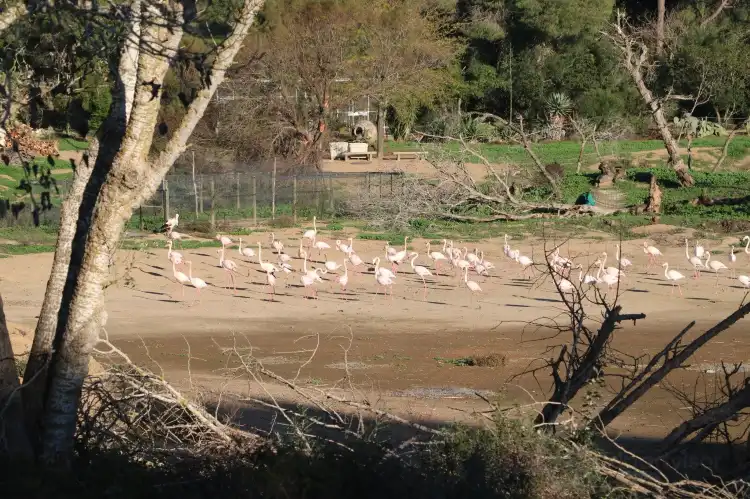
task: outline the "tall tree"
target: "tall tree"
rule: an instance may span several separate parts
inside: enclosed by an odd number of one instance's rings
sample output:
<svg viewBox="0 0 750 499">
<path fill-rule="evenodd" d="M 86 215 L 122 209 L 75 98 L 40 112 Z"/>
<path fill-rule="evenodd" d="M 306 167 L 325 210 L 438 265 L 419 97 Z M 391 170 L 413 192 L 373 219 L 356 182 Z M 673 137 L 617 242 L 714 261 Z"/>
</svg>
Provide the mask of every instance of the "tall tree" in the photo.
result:
<svg viewBox="0 0 750 499">
<path fill-rule="evenodd" d="M 666 0 L 657 0 L 657 13 L 656 36 L 656 52 L 658 56 L 662 56 L 664 51 L 665 24 L 666 8 Z"/>
<path fill-rule="evenodd" d="M 47 289 L 45 317 L 40 317 L 47 335 L 32 348 L 35 367 L 27 369 L 23 379 L 29 386 L 13 392 L 12 397 L 32 397 L 31 411 L 42 409 L 33 424 L 26 426 L 40 458 L 46 462 L 65 465 L 71 459 L 78 403 L 92 350 L 106 317 L 102 293 L 110 262 L 125 224 L 136 206 L 154 192 L 169 168 L 184 149 L 191 134 L 237 53 L 261 4 L 261 0 L 245 0 L 241 5 L 229 34 L 208 58 L 203 86 L 188 105 L 184 117 L 172 134 L 163 151 L 155 156 L 150 153 L 161 102 L 160 97 L 165 76 L 177 52 L 187 20 L 181 3 L 167 0 L 149 1 L 132 0 L 127 6 L 127 33 L 121 54 L 118 93 L 111 110 L 106 131 L 96 143 L 95 158 L 88 182 L 81 181 L 89 172 L 80 168 L 74 181 L 84 185 L 77 216 L 74 211 L 77 198 L 70 199 L 58 247 L 69 246 L 72 250 L 56 252 L 53 269 L 68 259 L 67 271 L 52 275 Z M 62 293 L 58 309 L 56 296 Z"/>
<path fill-rule="evenodd" d="M 671 166 L 675 171 L 682 186 L 694 186 L 694 181 L 688 170 L 687 166 L 680 156 L 677 142 L 671 132 L 664 110 L 664 102 L 672 97 L 671 93 L 661 98 L 657 97 L 646 82 L 647 70 L 652 61 L 646 43 L 635 33 L 630 29 L 623 14 L 618 12 L 617 18 L 610 30 L 603 32 L 620 52 L 622 65 L 631 78 L 643 101 L 651 113 L 667 150 Z"/>
</svg>

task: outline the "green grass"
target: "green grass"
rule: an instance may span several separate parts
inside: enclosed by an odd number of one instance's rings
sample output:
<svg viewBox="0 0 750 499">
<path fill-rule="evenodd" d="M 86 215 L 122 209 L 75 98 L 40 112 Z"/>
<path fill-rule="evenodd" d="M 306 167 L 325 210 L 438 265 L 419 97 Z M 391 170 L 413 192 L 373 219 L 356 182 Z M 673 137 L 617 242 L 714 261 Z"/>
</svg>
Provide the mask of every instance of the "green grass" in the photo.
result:
<svg viewBox="0 0 750 499">
<path fill-rule="evenodd" d="M 56 246 L 52 245 L 30 244 L 20 245 L 0 245 L 0 255 L 6 255 L 15 256 L 19 255 L 43 253 L 54 252 Z"/>
<path fill-rule="evenodd" d="M 543 163 L 557 162 L 568 169 L 575 169 L 580 151 L 580 144 L 575 141 L 559 141 L 533 144 L 533 150 Z M 528 164 L 530 160 L 527 152 L 520 145 L 504 144 L 473 144 L 470 146 L 489 161 L 495 163 L 505 163 Z M 603 142 L 599 144 L 600 153 L 605 156 L 612 155 L 626 159 L 631 154 L 649 151 L 664 151 L 664 143 L 660 140 L 623 140 Z M 750 137 L 740 136 L 733 139 L 728 149 L 728 156 L 724 168 L 730 166 L 733 160 L 738 160 L 750 155 Z M 429 150 L 436 146 L 430 143 L 402 142 L 387 142 L 386 152 L 424 149 Z M 692 148 L 714 147 L 718 156 L 720 148 L 724 145 L 726 138 L 713 136 L 694 140 Z M 584 149 L 583 164 L 591 164 L 599 161 L 593 144 L 588 144 Z M 449 151 L 458 152 L 461 144 L 451 143 L 447 145 Z M 680 147 L 687 147 L 687 140 L 681 140 Z M 658 161 L 663 164 L 664 158 Z"/>
<path fill-rule="evenodd" d="M 89 148 L 89 143 L 86 141 L 78 140 L 70 137 L 63 137 L 58 140 L 58 148 L 61 152 L 64 151 L 83 151 Z"/>
</svg>

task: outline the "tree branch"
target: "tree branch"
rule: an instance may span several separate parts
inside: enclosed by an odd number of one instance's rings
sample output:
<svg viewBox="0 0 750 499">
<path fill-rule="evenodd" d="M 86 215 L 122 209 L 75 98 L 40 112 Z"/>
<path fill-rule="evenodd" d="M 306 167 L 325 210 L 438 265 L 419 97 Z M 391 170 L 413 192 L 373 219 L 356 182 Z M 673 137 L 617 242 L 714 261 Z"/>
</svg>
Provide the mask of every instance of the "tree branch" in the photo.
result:
<svg viewBox="0 0 750 499">
<path fill-rule="evenodd" d="M 706 18 L 700 23 L 700 27 L 704 27 L 712 22 L 726 9 L 733 7 L 732 0 L 721 0 L 719 4 L 715 10 Z"/>
<path fill-rule="evenodd" d="M 218 49 L 210 73 L 206 78 L 208 85 L 199 91 L 197 95 L 188 108 L 186 114 L 162 153 L 151 164 L 151 168 L 166 170 L 173 164 L 184 151 L 188 140 L 203 115 L 219 85 L 224 81 L 226 72 L 239 51 L 257 12 L 263 4 L 263 0 L 246 0 L 243 6 L 236 24 L 231 34 Z M 158 176 L 159 181 L 162 176 Z"/>
</svg>

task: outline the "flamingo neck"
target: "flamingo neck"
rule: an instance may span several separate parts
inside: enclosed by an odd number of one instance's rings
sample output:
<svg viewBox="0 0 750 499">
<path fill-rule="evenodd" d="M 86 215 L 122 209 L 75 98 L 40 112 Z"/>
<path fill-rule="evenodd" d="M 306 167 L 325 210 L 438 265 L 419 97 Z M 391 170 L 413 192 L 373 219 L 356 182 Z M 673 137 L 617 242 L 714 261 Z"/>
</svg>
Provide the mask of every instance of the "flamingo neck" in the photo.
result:
<svg viewBox="0 0 750 499">
<path fill-rule="evenodd" d="M 745 248 L 745 251 L 746 253 L 750 253 L 750 236 L 749 238 L 748 236 L 747 241 Z"/>
</svg>

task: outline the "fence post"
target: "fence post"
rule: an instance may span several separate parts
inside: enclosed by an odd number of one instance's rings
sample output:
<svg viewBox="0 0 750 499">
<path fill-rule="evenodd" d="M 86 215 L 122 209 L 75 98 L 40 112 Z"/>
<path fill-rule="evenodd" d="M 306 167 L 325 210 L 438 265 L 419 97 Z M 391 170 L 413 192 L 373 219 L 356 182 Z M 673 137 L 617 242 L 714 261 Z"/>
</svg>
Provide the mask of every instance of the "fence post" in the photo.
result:
<svg viewBox="0 0 750 499">
<path fill-rule="evenodd" d="M 198 217 L 199 207 L 198 193 L 195 172 L 195 156 L 194 151 L 190 151 L 192 152 L 192 180 L 194 192 L 194 209 L 195 221 Z"/>
<path fill-rule="evenodd" d="M 256 175 L 252 175 L 252 193 L 253 215 L 253 223 L 254 227 L 257 227 L 257 186 Z"/>
<path fill-rule="evenodd" d="M 297 222 L 297 175 L 296 172 L 293 178 L 293 216 L 294 224 L 298 223 Z"/>
<path fill-rule="evenodd" d="M 272 177 L 272 220 L 276 219 L 275 218 L 276 195 L 276 173 L 277 165 L 276 158 L 274 158 Z"/>
<path fill-rule="evenodd" d="M 168 182 L 165 178 L 162 182 L 162 205 L 164 220 L 169 220 L 170 205 L 168 183 Z"/>
<path fill-rule="evenodd" d="M 323 216 L 322 215 L 321 204 L 320 199 L 319 176 L 320 175 L 316 175 L 315 180 L 315 203 L 316 215 L 319 217 Z"/>
<path fill-rule="evenodd" d="M 370 172 L 366 173 L 366 190 L 369 195 L 370 192 Z"/>
<path fill-rule="evenodd" d="M 329 209 L 332 214 L 335 213 L 334 195 L 333 182 L 333 176 L 329 177 L 328 193 L 329 203 Z"/>
<path fill-rule="evenodd" d="M 215 181 L 213 175 L 210 179 L 210 198 L 211 202 L 210 215 L 210 225 L 212 230 L 216 229 L 215 228 Z"/>
<path fill-rule="evenodd" d="M 142 206 L 139 206 L 139 227 L 142 232 L 144 229 L 143 215 Z"/>
<path fill-rule="evenodd" d="M 240 174 L 238 171 L 236 174 L 236 209 L 239 211 L 241 207 L 240 184 Z"/>
<path fill-rule="evenodd" d="M 204 213 L 204 189 L 203 180 L 203 176 L 201 173 L 199 180 L 200 195 L 199 196 L 199 209 L 200 213 Z"/>
<path fill-rule="evenodd" d="M 377 176 L 379 176 L 379 196 L 382 198 L 383 176 L 383 174 L 381 173 Z"/>
<path fill-rule="evenodd" d="M 390 175 L 389 173 L 390 181 L 390 191 L 391 197 L 393 194 L 393 173 L 391 173 Z"/>
</svg>

